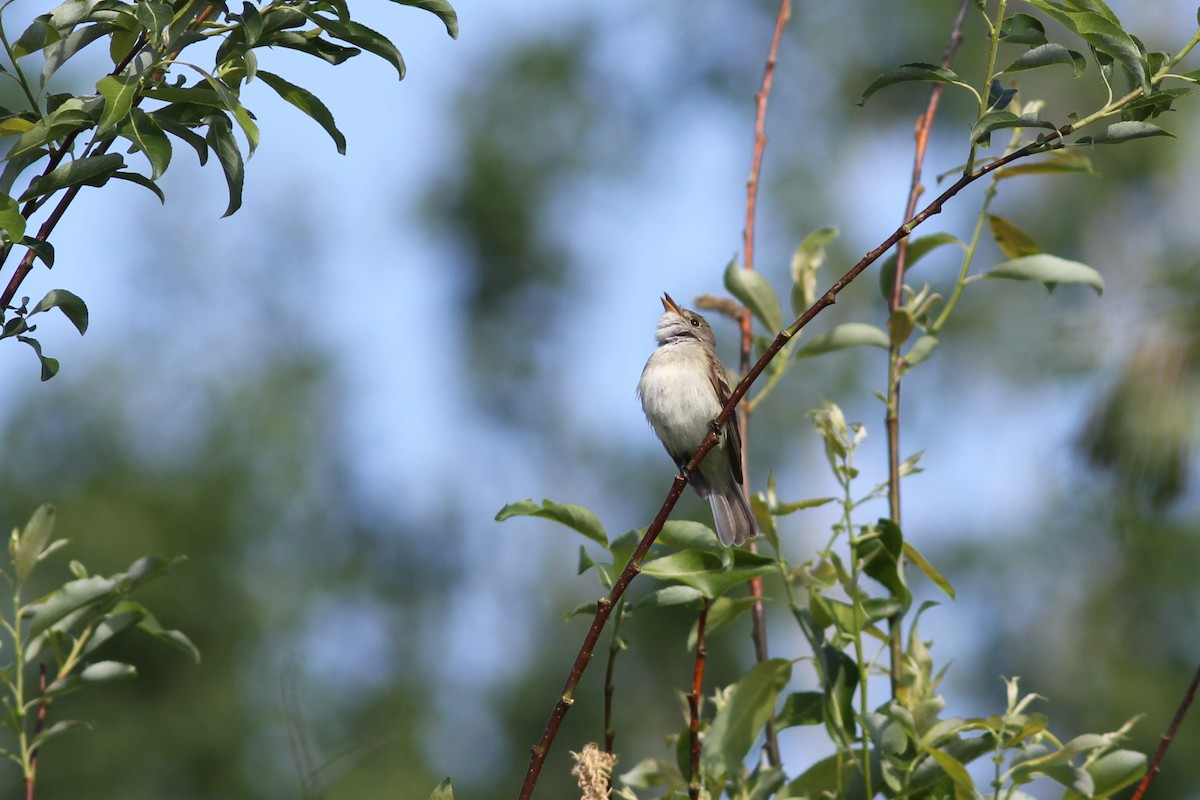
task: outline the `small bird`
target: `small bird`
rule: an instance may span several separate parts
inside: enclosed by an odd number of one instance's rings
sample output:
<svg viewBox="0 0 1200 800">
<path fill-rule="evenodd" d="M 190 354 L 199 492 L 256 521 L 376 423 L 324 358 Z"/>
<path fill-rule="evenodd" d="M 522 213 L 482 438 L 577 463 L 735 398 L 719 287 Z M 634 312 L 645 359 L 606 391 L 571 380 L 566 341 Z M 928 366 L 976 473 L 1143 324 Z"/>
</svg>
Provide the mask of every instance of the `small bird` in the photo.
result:
<svg viewBox="0 0 1200 800">
<path fill-rule="evenodd" d="M 667 293 L 662 298 L 664 312 L 657 322 L 656 334 L 657 346 L 642 371 L 637 390 L 646 417 L 672 459 L 682 471 L 713 428 L 713 423 L 731 393 L 724 367 L 717 356 L 714 333 L 705 318 L 694 311 L 679 307 Z M 694 471 L 687 475 L 688 481 L 701 497 L 709 499 L 718 537 L 725 546 L 741 545 L 758 534 L 756 525 L 744 493 L 741 459 L 742 440 L 736 415 L 730 414 L 719 441 Z"/>
</svg>

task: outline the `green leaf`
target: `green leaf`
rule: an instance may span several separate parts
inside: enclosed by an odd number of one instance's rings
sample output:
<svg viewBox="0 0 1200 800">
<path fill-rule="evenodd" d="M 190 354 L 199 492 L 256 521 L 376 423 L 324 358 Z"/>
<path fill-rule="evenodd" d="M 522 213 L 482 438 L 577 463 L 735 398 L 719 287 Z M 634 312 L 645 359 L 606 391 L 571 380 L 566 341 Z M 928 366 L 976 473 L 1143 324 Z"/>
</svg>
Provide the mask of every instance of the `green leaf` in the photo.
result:
<svg viewBox="0 0 1200 800">
<path fill-rule="evenodd" d="M 711 602 L 706 624 L 706 636 L 710 637 L 731 624 L 744 613 L 755 607 L 761 600 L 768 599 L 749 596 L 739 597 L 722 596 Z M 693 650 L 697 643 L 697 626 L 693 625 L 692 631 L 690 632 L 687 645 L 689 650 Z"/>
<path fill-rule="evenodd" d="M 878 535 L 874 537 L 861 539 L 854 543 L 852 551 L 855 558 L 862 561 L 864 573 L 888 589 L 892 596 L 901 603 L 902 610 L 906 610 L 911 604 L 912 596 L 904 576 L 903 563 L 903 538 L 900 528 L 890 519 L 880 518 L 874 527 Z"/>
<path fill-rule="evenodd" d="M 31 743 L 30 750 L 37 750 L 43 747 L 50 740 L 68 732 L 81 729 L 86 730 L 91 730 L 92 726 L 88 723 L 77 720 L 61 720 L 51 725 L 36 736 Z"/>
<path fill-rule="evenodd" d="M 458 35 L 458 20 L 457 15 L 450 3 L 445 0 L 392 0 L 400 4 L 411 6 L 429 11 L 438 16 L 443 22 L 449 35 L 456 39 Z"/>
<path fill-rule="evenodd" d="M 138 0 L 135 12 L 136 17 L 140 25 L 145 29 L 152 44 L 159 46 L 163 43 L 165 34 L 171 24 L 173 17 L 173 11 L 170 4 L 156 0 Z"/>
<path fill-rule="evenodd" d="M 160 186 L 152 180 L 138 173 L 124 171 L 120 171 L 111 176 L 115 179 L 127 181 L 143 187 L 149 190 L 157 196 L 161 203 L 165 203 L 165 195 Z"/>
<path fill-rule="evenodd" d="M 926 751 L 930 756 L 944 771 L 954 784 L 957 790 L 967 797 L 975 797 L 976 793 L 972 778 L 961 761 L 943 750 L 931 749 Z"/>
<path fill-rule="evenodd" d="M 972 127 L 969 135 L 972 142 L 980 143 L 986 145 L 990 144 L 990 135 L 994 130 L 1012 128 L 1040 128 L 1052 130 L 1058 129 L 1053 123 L 1040 119 L 1034 115 L 1018 116 L 1010 112 L 1001 110 L 991 110 L 982 115 Z"/>
<path fill-rule="evenodd" d="M 71 613 L 84 607 L 106 602 L 114 598 L 119 590 L 118 583 L 114 579 L 98 576 L 68 582 L 46 597 L 22 609 L 22 616 L 29 616 L 29 628 L 27 638 L 32 640 Z"/>
<path fill-rule="evenodd" d="M 703 596 L 700 591 L 689 586 L 679 585 L 673 585 L 651 592 L 629 606 L 631 610 L 637 610 L 645 608 L 657 608 L 693 604 L 703 600 Z"/>
<path fill-rule="evenodd" d="M 101 661 L 86 666 L 80 672 L 55 681 L 47 687 L 44 697 L 54 697 L 64 695 L 92 685 L 136 677 L 137 671 L 132 665 L 114 661 Z"/>
<path fill-rule="evenodd" d="M 52 505 L 44 504 L 35 511 L 19 536 L 14 532 L 14 537 L 10 545 L 14 566 L 15 581 L 18 585 L 24 583 L 40 559 L 50 542 L 55 520 L 55 510 Z"/>
<path fill-rule="evenodd" d="M 154 615 L 144 607 L 138 606 L 142 613 L 137 625 L 138 629 L 175 648 L 191 658 L 193 662 L 198 664 L 202 661 L 200 652 L 194 643 L 184 634 L 178 630 L 163 628 Z"/>
<path fill-rule="evenodd" d="M 0 195 L 0 228 L 4 233 L 5 239 L 10 242 L 20 242 L 23 238 L 27 223 L 26 219 L 21 215 L 17 201 L 8 195 Z"/>
<path fill-rule="evenodd" d="M 939 341 L 936 337 L 928 335 L 924 335 L 917 340 L 904 356 L 904 366 L 906 370 L 919 364 L 925 360 L 931 355 L 938 345 Z"/>
<path fill-rule="evenodd" d="M 955 597 L 955 592 L 952 586 L 944 576 L 909 542 L 905 541 L 903 546 L 905 558 L 917 567 L 946 594 L 953 600 Z"/>
<path fill-rule="evenodd" d="M 719 709 L 704 740 L 701 761 L 702 770 L 715 777 L 737 774 L 745 757 L 767 724 L 774 716 L 778 696 L 791 677 L 792 663 L 785 659 L 769 659 L 756 664 L 735 684 L 724 706 Z"/>
<path fill-rule="evenodd" d="M 139 109 L 134 109 L 128 121 L 121 129 L 120 135 L 132 142 L 146 157 L 151 167 L 150 180 L 157 180 L 168 168 L 172 154 L 172 146 L 167 135 L 153 117 Z"/>
<path fill-rule="evenodd" d="M 87 306 L 82 299 L 68 290 L 60 289 L 54 289 L 46 294 L 29 313 L 29 316 L 46 311 L 52 308 L 59 308 L 82 335 L 86 332 L 89 320 Z"/>
<path fill-rule="evenodd" d="M 810 339 L 797 349 L 795 356 L 797 360 L 853 347 L 872 346 L 887 350 L 891 344 L 887 333 L 878 327 L 864 323 L 843 323 L 824 333 Z"/>
<path fill-rule="evenodd" d="M 995 279 L 999 278 L 1042 282 L 1051 290 L 1058 284 L 1080 284 L 1094 288 L 1100 295 L 1104 291 L 1104 281 L 1100 274 L 1087 265 L 1048 254 L 1043 253 L 1035 255 L 1026 256 L 1005 262 L 985 273 L 984 277 Z"/>
<path fill-rule="evenodd" d="M 123 157 L 119 154 L 104 154 L 82 158 L 63 164 L 46 174 L 33 179 L 27 189 L 20 197 L 21 202 L 52 193 L 58 190 L 74 186 L 102 186 L 119 170 L 125 166 Z"/>
<path fill-rule="evenodd" d="M 1086 70 L 1086 60 L 1082 54 L 1056 43 L 1046 43 L 1033 48 L 1019 57 L 1002 70 L 1001 74 L 1011 73 L 1038 68 L 1049 65 L 1060 64 L 1071 66 L 1073 71 L 1073 77 L 1078 77 Z"/>
<path fill-rule="evenodd" d="M 822 692 L 806 691 L 791 693 L 786 697 L 782 708 L 776 717 L 776 730 L 782 730 L 789 727 L 821 724 L 823 720 L 824 696 Z"/>
<path fill-rule="evenodd" d="M 314 94 L 287 81 L 278 75 L 265 71 L 259 71 L 258 77 L 279 94 L 279 96 L 299 109 L 320 124 L 333 140 L 339 153 L 344 155 L 346 151 L 346 139 L 337 127 L 330 111 Z"/>
<path fill-rule="evenodd" d="M 360 49 L 338 45 L 323 39 L 308 36 L 292 31 L 280 31 L 262 37 L 257 46 L 278 46 L 296 50 L 313 56 L 334 65 L 338 65 L 361 53 Z"/>
<path fill-rule="evenodd" d="M 1018 13 L 1004 19 L 1001 24 L 1000 33 L 1000 39 L 1002 43 L 1036 46 L 1043 44 L 1047 41 L 1043 24 L 1036 18 L 1026 13 Z"/>
<path fill-rule="evenodd" d="M 938 233 L 910 240 L 907 248 L 905 274 L 907 275 L 912 269 L 925 255 L 942 246 L 949 244 L 956 244 L 965 249 L 966 245 L 959 238 L 944 232 Z M 898 260 L 898 248 L 883 264 L 880 273 L 880 286 L 881 294 L 886 300 L 892 296 Z"/>
<path fill-rule="evenodd" d="M 761 273 L 739 267 L 735 259 L 729 262 L 724 275 L 724 282 L 726 289 L 745 305 L 767 330 L 774 333 L 782 329 L 783 324 L 781 307 L 773 289 L 768 281 Z"/>
<path fill-rule="evenodd" d="M 60 366 L 57 359 L 44 355 L 39 341 L 28 336 L 18 335 L 17 340 L 27 344 L 33 349 L 39 360 L 41 368 L 40 380 L 44 382 L 52 378 L 58 373 Z"/>
<path fill-rule="evenodd" d="M 1173 134 L 1152 123 L 1141 121 L 1121 121 L 1107 126 L 1105 131 L 1094 136 L 1082 137 L 1076 143 L 1081 144 L 1117 144 L 1136 139 L 1163 136 L 1175 138 Z"/>
<path fill-rule="evenodd" d="M 582 506 L 571 504 L 557 504 L 545 498 L 540 507 L 529 498 L 513 503 L 507 504 L 496 513 L 495 520 L 499 522 L 518 516 L 532 516 L 547 519 L 561 523 L 607 548 L 609 543 L 605 529 L 594 513 Z"/>
<path fill-rule="evenodd" d="M 213 114 L 208 118 L 208 128 L 206 139 L 213 152 L 217 155 L 225 176 L 229 195 L 229 203 L 222 217 L 226 217 L 236 212 L 241 207 L 244 176 L 244 165 L 240 151 L 232 133 L 232 123 L 222 114 Z"/>
<path fill-rule="evenodd" d="M 849 740 L 855 738 L 855 717 L 854 706 L 856 689 L 860 680 L 859 666 L 847 654 L 827 643 L 821 648 L 820 655 L 830 687 L 825 704 L 825 722 L 828 727 L 845 740 Z"/>
<path fill-rule="evenodd" d="M 1134 84 L 1141 87 L 1146 94 L 1150 93 L 1148 66 L 1144 50 L 1136 40 L 1123 29 L 1113 13 L 1101 3 L 1092 0 L 1085 4 L 1074 4 L 1073 9 L 1048 0 L 1027 0 L 1030 4 L 1046 13 L 1079 35 L 1095 50 L 1113 59 L 1123 67 Z"/>
<path fill-rule="evenodd" d="M 859 103 L 861 107 L 872 94 L 883 88 L 897 83 L 917 81 L 945 83 L 962 87 L 970 91 L 978 102 L 980 98 L 978 92 L 968 83 L 950 69 L 926 63 L 915 62 L 902 65 L 877 77 L 864 91 Z"/>
<path fill-rule="evenodd" d="M 724 548 L 720 545 L 715 533 L 711 527 L 700 522 L 689 520 L 668 520 L 663 526 L 656 540 L 656 544 L 680 549 L 688 549 L 705 550 L 716 553 L 724 553 Z M 644 530 L 639 532 L 644 536 Z"/>
<path fill-rule="evenodd" d="M 435 787 L 428 800 L 453 800 L 453 792 L 450 778 L 447 777 Z"/>
<path fill-rule="evenodd" d="M 13 44 L 12 51 L 13 58 L 20 58 L 37 51 L 60 40 L 61 36 L 57 29 L 46 23 L 49 15 L 41 15 L 31 24 L 25 30 Z"/>
<path fill-rule="evenodd" d="M 21 244 L 33 252 L 36 257 L 41 259 L 46 264 L 47 268 L 52 268 L 54 264 L 55 252 L 53 246 L 48 242 L 26 236 L 21 240 Z"/>
<path fill-rule="evenodd" d="M 1091 776 L 1093 783 L 1092 797 L 1096 800 L 1102 800 L 1140 779 L 1145 774 L 1147 767 L 1147 754 L 1126 750 L 1116 750 L 1101 756 L 1084 767 Z M 1079 800 L 1082 796 L 1069 792 L 1064 796 L 1064 800 Z"/>
<path fill-rule="evenodd" d="M 722 556 L 711 552 L 684 550 L 644 562 L 641 567 L 642 573 L 661 580 L 693 587 L 710 599 L 718 597 L 728 590 L 749 580 L 772 571 L 776 568 L 772 559 L 743 552 L 737 557 L 743 566 L 732 566 L 722 561 Z"/>
<path fill-rule="evenodd" d="M 1025 175 L 1069 173 L 1086 173 L 1090 174 L 1094 172 L 1090 159 L 1083 153 L 1077 150 L 1066 150 L 1060 149 L 1043 154 L 1038 160 L 1020 163 L 1000 168 L 995 174 L 997 180 Z"/>
<path fill-rule="evenodd" d="M 41 75 L 41 82 L 43 87 L 62 65 L 90 43 L 110 33 L 109 26 L 101 24 L 93 24 L 73 30 L 63 38 L 49 45 L 44 49 L 45 59 Z M 71 4 L 66 3 L 62 5 L 74 5 L 81 6 L 86 4 L 75 3 Z"/>
<path fill-rule="evenodd" d="M 405 65 L 402 55 L 393 43 L 380 33 L 366 26 L 352 20 L 341 21 L 313 14 L 312 19 L 334 37 L 357 46 L 382 58 L 390 63 L 397 70 L 399 79 L 405 78 Z"/>
<path fill-rule="evenodd" d="M 96 83 L 97 90 L 104 99 L 104 109 L 96 133 L 97 137 L 103 137 L 125 121 L 131 111 L 141 83 L 140 75 L 110 75 L 103 78 Z"/>
<path fill-rule="evenodd" d="M 1036 255 L 1042 252 L 1031 237 L 1009 220 L 1000 216 L 988 214 L 988 222 L 992 235 L 1001 252 L 1009 259 L 1015 259 L 1027 256 Z"/>
<path fill-rule="evenodd" d="M 826 247 L 839 235 L 836 227 L 825 227 L 808 234 L 795 251 L 791 263 L 791 274 L 793 282 L 791 293 L 791 303 L 794 316 L 800 316 L 816 299 L 816 280 L 818 271 L 826 256 Z"/>
</svg>

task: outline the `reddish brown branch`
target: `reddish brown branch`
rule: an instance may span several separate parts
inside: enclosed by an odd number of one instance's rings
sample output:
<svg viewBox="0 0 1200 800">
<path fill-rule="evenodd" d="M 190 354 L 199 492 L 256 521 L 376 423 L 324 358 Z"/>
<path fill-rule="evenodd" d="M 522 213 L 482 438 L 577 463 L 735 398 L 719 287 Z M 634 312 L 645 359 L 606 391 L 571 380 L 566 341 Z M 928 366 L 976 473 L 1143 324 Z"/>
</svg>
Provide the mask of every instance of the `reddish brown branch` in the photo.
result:
<svg viewBox="0 0 1200 800">
<path fill-rule="evenodd" d="M 46 667 L 44 663 L 39 663 L 39 688 L 41 699 L 39 704 L 32 738 L 35 740 L 43 730 L 48 713 L 49 701 L 45 697 L 48 684 Z M 37 766 L 41 747 L 35 747 L 30 756 L 30 771 L 26 778 L 26 800 L 34 800 Z"/>
<path fill-rule="evenodd" d="M 781 0 L 771 41 L 769 47 L 761 85 L 755 96 L 755 124 L 751 168 L 747 184 L 746 218 L 744 230 L 744 267 L 749 270 L 755 269 L 755 236 L 757 197 L 767 138 L 765 131 L 766 112 L 783 31 L 791 15 L 791 0 Z M 749 582 L 750 595 L 756 599 L 751 612 L 752 638 L 757 662 L 769 658 L 763 601 L 763 581 L 757 577 Z M 752 314 L 748 308 L 743 308 L 740 320 L 740 368 L 743 374 L 751 367 L 752 340 Z M 743 436 L 742 451 L 742 474 L 748 477 L 750 410 L 744 406 L 739 408 L 740 426 Z M 778 766 L 781 762 L 778 741 L 773 722 L 769 722 L 766 731 L 765 750 L 770 764 Z M 749 547 L 752 552 L 757 552 L 757 543 L 751 542 Z"/>
<path fill-rule="evenodd" d="M 690 737 L 690 765 L 689 796 L 690 800 L 699 800 L 702 787 L 699 780 L 701 749 L 700 730 L 701 702 L 703 694 L 703 680 L 705 661 L 707 653 L 705 639 L 706 624 L 711 602 L 705 597 L 698 619 L 696 652 L 691 689 L 687 696 L 690 715 L 689 733 Z"/>
<path fill-rule="evenodd" d="M 1200 667 L 1198 667 L 1188 687 L 1172 721 L 1168 729 L 1162 736 L 1149 768 L 1130 800 L 1141 800 L 1150 785 L 1160 772 L 1167 750 L 1174 739 L 1183 720 L 1200 686 Z"/>
<path fill-rule="evenodd" d="M 899 526 L 901 521 L 899 416 L 902 360 L 899 352 L 900 342 L 892 340 L 889 358 L 889 402 L 885 418 L 888 452 L 888 489 L 889 511 L 892 520 Z M 934 83 L 924 113 L 918 118 L 914 132 L 915 144 L 910 189 L 903 218 L 907 220 L 913 217 L 920 197 L 924 190 L 922 184 L 923 165 L 930 133 L 944 87 L 943 83 Z M 894 698 L 897 694 L 900 682 L 902 647 L 899 614 L 889 618 L 889 651 L 891 690 Z M 908 246 L 906 237 L 898 243 L 896 271 L 888 306 L 890 315 L 901 307 Z M 962 28 L 970 0 L 963 0 L 944 51 L 941 66 L 947 70 L 950 66 L 954 55 L 964 38 Z"/>
<path fill-rule="evenodd" d="M 689 473 L 695 469 L 718 442 L 717 433 L 749 389 L 784 345 L 824 309 L 835 303 L 838 295 L 866 269 L 928 218 L 941 212 L 944 204 L 973 182 L 1016 160 L 1063 146 L 1060 140 L 1074 130 L 1068 125 L 1057 130 L 1055 143 L 1036 141 L 962 176 L 919 213 L 897 229 L 842 276 L 787 328 L 779 332 L 763 354 L 737 385 L 714 422 L 713 429 L 702 442 L 685 469 Z M 600 634 L 615 605 L 640 570 L 640 563 L 659 534 L 687 484 L 683 473 L 676 475 L 665 500 L 608 596 L 600 599 L 596 614 L 582 644 L 541 738 L 531 749 L 530 763 L 519 796 L 519 800 L 530 798 L 550 747 L 567 712 L 574 701 L 574 691 L 591 659 Z"/>
</svg>

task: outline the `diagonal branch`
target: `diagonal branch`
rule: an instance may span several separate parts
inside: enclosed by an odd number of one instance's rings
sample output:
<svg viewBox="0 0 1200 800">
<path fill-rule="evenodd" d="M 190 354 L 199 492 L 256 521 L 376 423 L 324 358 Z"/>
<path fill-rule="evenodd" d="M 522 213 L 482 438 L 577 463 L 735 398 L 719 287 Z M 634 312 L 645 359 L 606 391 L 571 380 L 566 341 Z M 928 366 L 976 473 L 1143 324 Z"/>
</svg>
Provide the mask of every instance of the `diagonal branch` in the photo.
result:
<svg viewBox="0 0 1200 800">
<path fill-rule="evenodd" d="M 1149 768 L 1130 800 L 1141 800 L 1150 785 L 1160 772 L 1162 762 L 1170 745 L 1174 738 L 1197 692 L 1200 688 L 1200 667 L 1198 667 L 1188 687 L 1172 721 L 1168 729 L 1162 736 Z"/>
<path fill-rule="evenodd" d="M 600 634 L 616 604 L 641 569 L 640 564 L 661 531 L 687 485 L 685 473 L 692 473 L 718 442 L 717 434 L 749 389 L 788 341 L 825 309 L 835 303 L 839 294 L 867 268 L 927 219 L 941 212 L 944 204 L 973 182 L 1019 159 L 1063 147 L 1063 138 L 1074 130 L 1074 125 L 1065 125 L 1057 130 L 1049 142 L 1042 137 L 961 177 L 921 211 L 897 229 L 842 276 L 787 328 L 780 332 L 735 388 L 714 422 L 713 427 L 682 472 L 675 476 L 666 498 L 609 594 L 598 601 L 596 614 L 574 661 L 539 742 L 531 747 L 530 762 L 518 798 L 527 800 L 531 797 L 549 750 L 565 716 L 574 701 L 574 693 L 592 656 Z"/>
</svg>

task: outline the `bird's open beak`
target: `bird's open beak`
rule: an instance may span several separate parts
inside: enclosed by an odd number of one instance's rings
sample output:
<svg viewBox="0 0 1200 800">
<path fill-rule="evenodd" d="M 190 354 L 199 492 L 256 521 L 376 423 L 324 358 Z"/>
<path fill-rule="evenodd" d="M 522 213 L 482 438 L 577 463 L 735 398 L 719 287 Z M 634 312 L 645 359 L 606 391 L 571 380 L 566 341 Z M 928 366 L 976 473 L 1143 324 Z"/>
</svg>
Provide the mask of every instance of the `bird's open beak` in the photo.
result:
<svg viewBox="0 0 1200 800">
<path fill-rule="evenodd" d="M 683 313 L 681 309 L 670 296 L 669 294 L 665 293 L 661 299 L 664 311 L 675 313 L 683 317 Z"/>
</svg>

